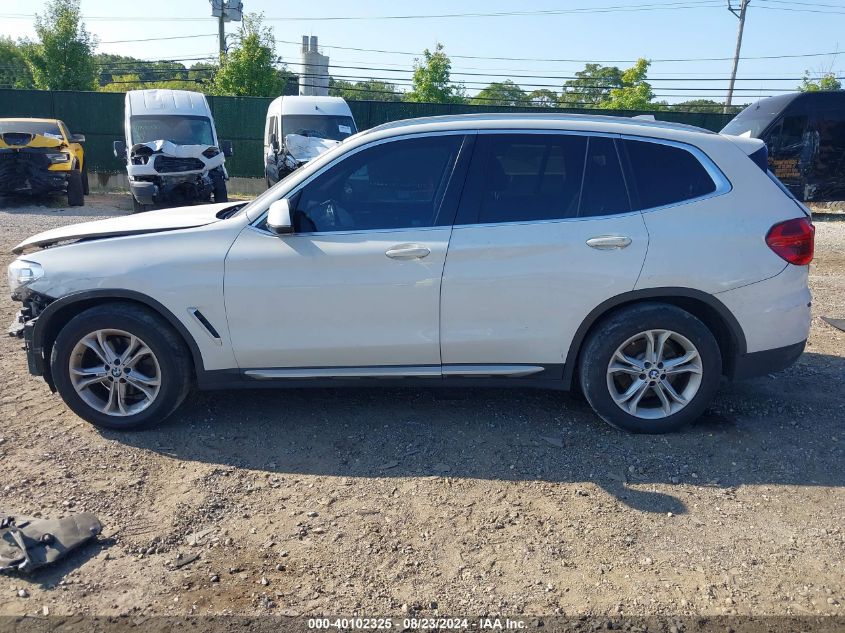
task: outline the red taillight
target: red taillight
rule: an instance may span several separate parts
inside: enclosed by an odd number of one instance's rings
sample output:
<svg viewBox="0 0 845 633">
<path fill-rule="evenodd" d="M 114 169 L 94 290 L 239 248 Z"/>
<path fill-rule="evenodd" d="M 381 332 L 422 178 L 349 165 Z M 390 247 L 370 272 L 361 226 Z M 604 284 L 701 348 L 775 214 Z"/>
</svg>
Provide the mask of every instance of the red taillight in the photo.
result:
<svg viewBox="0 0 845 633">
<path fill-rule="evenodd" d="M 776 254 L 791 264 L 800 266 L 807 265 L 812 261 L 814 252 L 814 235 L 815 229 L 809 218 L 804 217 L 788 220 L 774 225 L 769 231 L 766 237 L 766 243 Z"/>
</svg>

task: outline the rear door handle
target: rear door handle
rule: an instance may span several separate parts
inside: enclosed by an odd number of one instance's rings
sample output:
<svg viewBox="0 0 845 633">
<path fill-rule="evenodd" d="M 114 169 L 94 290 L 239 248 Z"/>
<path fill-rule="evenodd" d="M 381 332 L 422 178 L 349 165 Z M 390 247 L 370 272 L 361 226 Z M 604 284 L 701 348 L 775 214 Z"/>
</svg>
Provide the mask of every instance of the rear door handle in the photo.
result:
<svg viewBox="0 0 845 633">
<path fill-rule="evenodd" d="M 590 247 L 601 250 L 623 249 L 632 243 L 631 237 L 623 236 L 613 236 L 607 235 L 605 236 L 599 236 L 588 239 L 585 243 Z"/>
<path fill-rule="evenodd" d="M 418 259 L 424 258 L 430 254 L 430 249 L 420 244 L 399 244 L 388 249 L 385 253 L 386 256 L 393 259 L 403 260 Z"/>
</svg>

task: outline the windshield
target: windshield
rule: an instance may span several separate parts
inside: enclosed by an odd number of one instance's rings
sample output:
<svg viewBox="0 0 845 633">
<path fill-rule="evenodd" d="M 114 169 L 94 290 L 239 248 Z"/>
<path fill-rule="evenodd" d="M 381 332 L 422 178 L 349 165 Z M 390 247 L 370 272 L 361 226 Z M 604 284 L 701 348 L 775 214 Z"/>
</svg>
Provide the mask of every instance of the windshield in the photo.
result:
<svg viewBox="0 0 845 633">
<path fill-rule="evenodd" d="M 348 116 L 312 115 L 282 115 L 282 137 L 292 134 L 341 141 L 356 132 L 354 120 Z"/>
<path fill-rule="evenodd" d="M 197 116 L 155 115 L 145 115 L 143 116 L 131 116 L 130 123 L 132 144 L 147 143 L 160 140 L 166 140 L 178 145 L 201 145 L 210 146 L 214 145 L 211 121 L 207 117 Z"/>
<path fill-rule="evenodd" d="M 721 130 L 721 134 L 725 134 L 739 136 L 750 132 L 750 137 L 759 138 L 768 126 L 777 116 L 783 108 L 764 107 L 759 104 L 753 104 L 742 111 Z"/>
<path fill-rule="evenodd" d="M 19 121 L 0 121 L 0 134 L 11 133 L 33 133 L 58 139 L 63 141 L 63 136 L 58 126 L 55 122 Z"/>
</svg>

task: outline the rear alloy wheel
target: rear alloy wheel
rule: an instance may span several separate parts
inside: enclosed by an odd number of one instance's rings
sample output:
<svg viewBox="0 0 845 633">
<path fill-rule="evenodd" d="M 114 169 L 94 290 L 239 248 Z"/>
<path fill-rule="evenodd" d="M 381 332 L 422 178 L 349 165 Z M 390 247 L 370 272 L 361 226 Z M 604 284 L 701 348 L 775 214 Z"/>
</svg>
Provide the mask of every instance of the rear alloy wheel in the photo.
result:
<svg viewBox="0 0 845 633">
<path fill-rule="evenodd" d="M 668 330 L 646 330 L 630 338 L 619 346 L 610 361 L 607 371 L 607 385 L 614 402 L 624 411 L 636 417 L 646 419 L 662 419 L 680 411 L 691 402 L 701 385 L 702 365 L 698 350 L 690 341 L 676 332 Z"/>
<path fill-rule="evenodd" d="M 185 398 L 191 384 L 192 368 L 189 352 L 185 344 L 169 323 L 155 313 L 141 306 L 125 303 L 112 303 L 89 308 L 70 320 L 60 331 L 53 345 L 50 361 L 51 372 L 57 389 L 65 402 L 77 415 L 98 426 L 122 430 L 142 427 L 160 422 L 173 412 Z"/>
<path fill-rule="evenodd" d="M 675 430 L 695 420 L 702 414 L 714 395 L 721 377 L 721 354 L 716 340 L 706 325 L 693 315 L 673 305 L 656 303 L 645 303 L 621 309 L 597 325 L 588 338 L 580 354 L 579 376 L 582 390 L 591 405 L 600 417 L 612 425 L 635 433 L 661 433 Z"/>
</svg>

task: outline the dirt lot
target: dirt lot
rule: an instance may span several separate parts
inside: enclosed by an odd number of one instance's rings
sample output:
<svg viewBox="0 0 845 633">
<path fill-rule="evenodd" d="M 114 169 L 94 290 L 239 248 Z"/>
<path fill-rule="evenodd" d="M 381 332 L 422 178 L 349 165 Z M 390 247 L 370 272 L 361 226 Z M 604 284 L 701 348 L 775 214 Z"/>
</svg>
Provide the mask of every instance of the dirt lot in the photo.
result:
<svg viewBox="0 0 845 633">
<path fill-rule="evenodd" d="M 817 257 L 811 271 L 815 315 L 808 351 L 792 369 L 741 384 L 727 385 L 704 420 L 684 433 L 661 437 L 630 436 L 602 424 L 582 402 L 562 394 L 531 391 L 338 390 L 195 393 L 171 421 L 154 430 L 137 433 L 99 432 L 70 413 L 41 380 L 29 377 L 19 341 L 4 337 L 0 343 L 0 507 L 4 512 L 51 516 L 84 509 L 98 514 L 106 529 L 100 543 L 33 577 L 0 577 L 0 614 L 143 614 L 441 614 L 844 614 L 845 601 L 845 334 L 824 323 L 819 316 L 845 317 L 845 222 L 818 222 Z M 30 234 L 68 223 L 128 213 L 128 197 L 100 194 L 81 210 L 0 203 L 0 264 L 6 267 L 12 246 Z M 6 298 L 0 300 L 0 323 L 8 323 L 17 307 Z M 195 554 L 200 558 L 175 570 L 173 562 Z"/>
</svg>

